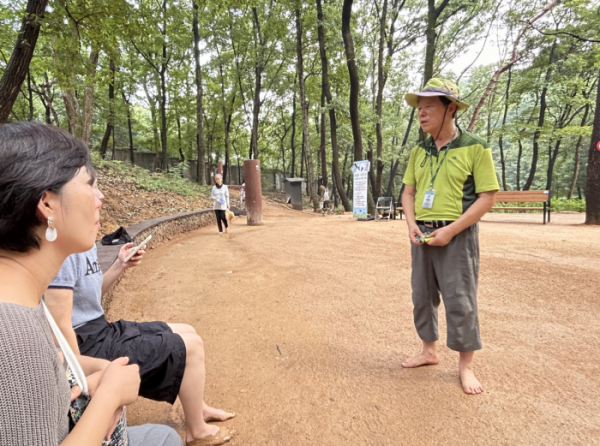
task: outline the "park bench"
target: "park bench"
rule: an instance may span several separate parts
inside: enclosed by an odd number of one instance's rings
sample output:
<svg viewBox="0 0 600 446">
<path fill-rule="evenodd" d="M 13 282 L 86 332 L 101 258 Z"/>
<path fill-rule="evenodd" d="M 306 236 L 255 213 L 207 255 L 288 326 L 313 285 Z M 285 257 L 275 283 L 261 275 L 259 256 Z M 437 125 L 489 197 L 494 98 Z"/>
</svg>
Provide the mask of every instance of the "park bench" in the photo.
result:
<svg viewBox="0 0 600 446">
<path fill-rule="evenodd" d="M 550 222 L 551 214 L 551 208 L 550 204 L 551 200 L 551 191 L 546 190 L 544 191 L 498 191 L 495 198 L 495 203 L 543 203 L 543 207 L 518 207 L 496 206 L 491 209 L 493 210 L 531 211 L 543 211 L 543 224 L 546 224 L 546 218 L 548 222 Z"/>
</svg>

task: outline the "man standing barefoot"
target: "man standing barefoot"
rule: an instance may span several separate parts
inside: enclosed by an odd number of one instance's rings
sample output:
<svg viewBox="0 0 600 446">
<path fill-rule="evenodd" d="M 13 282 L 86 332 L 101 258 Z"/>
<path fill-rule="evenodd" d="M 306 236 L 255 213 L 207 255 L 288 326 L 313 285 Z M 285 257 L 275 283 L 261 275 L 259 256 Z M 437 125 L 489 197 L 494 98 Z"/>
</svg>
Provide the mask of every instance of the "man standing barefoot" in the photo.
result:
<svg viewBox="0 0 600 446">
<path fill-rule="evenodd" d="M 460 130 L 453 120 L 457 111 L 467 109 L 468 105 L 460 101 L 458 86 L 446 80 L 433 77 L 426 85 L 422 92 L 406 94 L 405 99 L 409 105 L 418 109 L 418 117 L 422 130 L 431 136 L 412 150 L 403 181 L 405 188 L 402 199 L 412 245 L 412 293 L 415 327 L 423 343 L 423 352 L 406 360 L 402 365 L 407 368 L 439 364 L 435 345 L 438 338 L 437 315 L 441 294 L 446 309 L 447 331 L 447 347 L 459 352 L 459 374 L 464 392 L 468 394 L 479 394 L 483 392 L 482 385 L 475 376 L 473 368 L 474 352 L 482 348 L 480 337 L 476 297 L 479 268 L 478 220 L 493 207 L 498 186 L 491 150 L 485 140 Z"/>
</svg>

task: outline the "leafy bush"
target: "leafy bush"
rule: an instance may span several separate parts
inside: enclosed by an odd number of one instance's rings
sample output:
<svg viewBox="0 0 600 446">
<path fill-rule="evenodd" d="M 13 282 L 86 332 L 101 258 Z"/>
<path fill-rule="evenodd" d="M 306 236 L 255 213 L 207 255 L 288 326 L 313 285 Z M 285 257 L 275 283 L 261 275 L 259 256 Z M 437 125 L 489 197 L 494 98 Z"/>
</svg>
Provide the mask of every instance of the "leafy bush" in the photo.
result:
<svg viewBox="0 0 600 446">
<path fill-rule="evenodd" d="M 561 198 L 557 200 L 552 200 L 551 204 L 552 208 L 552 211 L 561 212 L 559 211 L 586 212 L 586 205 L 584 199 L 574 199 L 568 200 L 565 198 Z"/>
</svg>

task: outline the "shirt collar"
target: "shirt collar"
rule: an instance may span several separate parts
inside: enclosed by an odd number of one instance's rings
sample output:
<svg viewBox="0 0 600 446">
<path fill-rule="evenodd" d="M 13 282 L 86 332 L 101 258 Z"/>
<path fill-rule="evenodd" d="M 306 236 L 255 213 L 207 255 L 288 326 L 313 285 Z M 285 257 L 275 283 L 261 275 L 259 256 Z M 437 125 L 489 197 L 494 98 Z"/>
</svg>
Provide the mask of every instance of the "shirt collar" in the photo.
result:
<svg viewBox="0 0 600 446">
<path fill-rule="evenodd" d="M 427 139 L 420 144 L 426 151 L 432 155 L 436 155 L 437 156 L 439 152 L 432 136 L 430 135 Z M 450 141 L 444 148 L 448 149 L 460 147 L 460 142 L 464 134 L 463 130 L 456 124 L 457 130 L 458 128 L 459 133 L 458 137 L 454 140 Z"/>
</svg>

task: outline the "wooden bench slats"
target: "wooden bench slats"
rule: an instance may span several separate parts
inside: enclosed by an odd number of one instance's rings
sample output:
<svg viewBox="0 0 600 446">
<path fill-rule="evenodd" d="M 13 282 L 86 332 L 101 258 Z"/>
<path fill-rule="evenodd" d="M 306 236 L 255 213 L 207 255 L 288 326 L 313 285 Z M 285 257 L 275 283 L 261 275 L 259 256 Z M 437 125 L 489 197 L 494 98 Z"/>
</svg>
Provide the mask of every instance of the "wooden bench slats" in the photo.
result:
<svg viewBox="0 0 600 446">
<path fill-rule="evenodd" d="M 500 191 L 496 193 L 495 202 L 549 202 L 550 198 L 550 194 L 545 191 Z"/>
</svg>

